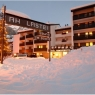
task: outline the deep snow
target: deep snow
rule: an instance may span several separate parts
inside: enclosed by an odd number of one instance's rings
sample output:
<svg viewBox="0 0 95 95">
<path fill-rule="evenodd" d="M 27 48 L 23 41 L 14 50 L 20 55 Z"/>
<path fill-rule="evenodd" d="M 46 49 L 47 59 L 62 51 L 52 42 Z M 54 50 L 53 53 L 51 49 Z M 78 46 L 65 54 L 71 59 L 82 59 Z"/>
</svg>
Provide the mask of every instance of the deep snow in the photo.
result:
<svg viewBox="0 0 95 95">
<path fill-rule="evenodd" d="M 81 51 L 81 49 L 75 50 L 73 50 L 68 54 L 62 58 L 60 59 L 52 59 L 52 61 L 50 62 L 46 59 L 31 59 L 33 58 L 21 59 L 9 58 L 4 61 L 4 64 L 0 64 L 0 94 L 40 94 L 95 94 L 95 55 L 95 46 L 91 46 L 93 47 L 83 47 Z"/>
</svg>

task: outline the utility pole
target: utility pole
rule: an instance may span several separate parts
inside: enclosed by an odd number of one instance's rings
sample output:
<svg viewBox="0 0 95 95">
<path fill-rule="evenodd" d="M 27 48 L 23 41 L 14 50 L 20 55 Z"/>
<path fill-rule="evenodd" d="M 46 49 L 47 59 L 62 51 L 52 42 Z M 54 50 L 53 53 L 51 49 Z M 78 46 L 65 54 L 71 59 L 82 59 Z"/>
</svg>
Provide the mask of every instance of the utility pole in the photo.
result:
<svg viewBox="0 0 95 95">
<path fill-rule="evenodd" d="M 2 37 L 0 38 L 2 38 L 1 43 L 2 43 L 1 48 L 1 64 L 3 64 L 4 51 L 4 37 L 5 25 L 5 16 L 6 6 L 3 5 L 2 8 L 3 17 L 2 20 L 2 34 L 1 32 Z"/>
<path fill-rule="evenodd" d="M 51 61 L 51 34 L 52 33 L 48 32 L 49 40 L 49 61 Z"/>
</svg>

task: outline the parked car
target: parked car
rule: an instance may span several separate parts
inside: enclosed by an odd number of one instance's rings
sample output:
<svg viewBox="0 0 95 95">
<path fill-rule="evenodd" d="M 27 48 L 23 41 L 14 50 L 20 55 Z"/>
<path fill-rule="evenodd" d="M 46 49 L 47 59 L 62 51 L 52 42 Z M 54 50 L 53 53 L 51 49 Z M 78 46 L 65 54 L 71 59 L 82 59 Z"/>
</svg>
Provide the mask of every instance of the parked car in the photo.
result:
<svg viewBox="0 0 95 95">
<path fill-rule="evenodd" d="M 34 52 L 33 54 L 28 57 L 34 58 L 38 57 L 37 56 L 36 52 L 35 54 Z"/>
<path fill-rule="evenodd" d="M 27 58 L 27 54 L 14 54 L 14 57 L 18 59 L 22 59 Z"/>
</svg>

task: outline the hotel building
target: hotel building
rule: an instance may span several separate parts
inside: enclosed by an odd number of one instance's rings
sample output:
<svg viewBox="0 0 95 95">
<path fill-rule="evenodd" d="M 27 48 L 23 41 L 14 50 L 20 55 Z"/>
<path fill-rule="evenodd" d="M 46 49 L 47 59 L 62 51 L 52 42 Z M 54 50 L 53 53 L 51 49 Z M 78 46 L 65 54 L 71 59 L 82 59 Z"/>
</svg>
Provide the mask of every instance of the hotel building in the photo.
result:
<svg viewBox="0 0 95 95">
<path fill-rule="evenodd" d="M 55 46 L 52 46 L 51 49 L 51 56 L 54 58 L 60 58 L 69 52 L 72 47 L 72 37 L 73 37 L 71 32 L 71 28 L 72 27 L 68 26 L 68 23 L 67 26 L 59 28 L 58 27 L 55 31 Z"/>
<path fill-rule="evenodd" d="M 71 9 L 72 19 L 72 27 L 71 25 L 73 34 L 74 46 L 73 44 L 74 48 L 75 49 L 85 46 L 90 46 L 95 45 L 95 3 L 91 4 L 78 7 Z"/>
<path fill-rule="evenodd" d="M 51 43 L 51 57 L 54 58 L 60 58 L 66 54 L 72 49 L 76 49 L 85 46 L 90 46 L 95 45 L 95 3 L 91 4 L 90 4 L 74 8 L 71 9 L 71 26 L 65 25 L 65 27 L 60 27 L 60 24 L 53 24 L 47 23 L 50 25 Z M 33 53 L 37 53 L 37 56 L 43 55 L 46 58 L 50 57 L 49 56 L 49 51 L 48 53 L 49 47 L 49 42 L 44 40 L 42 40 L 38 39 L 42 36 L 40 34 L 45 32 L 45 33 L 47 32 L 35 29 L 29 29 L 31 30 L 18 31 L 18 34 L 14 36 L 13 47 L 13 53 L 28 53 L 26 54 L 31 55 Z M 35 35 L 36 39 L 34 37 Z M 38 37 L 36 36 L 40 36 Z"/>
<path fill-rule="evenodd" d="M 40 34 L 44 33 L 48 33 L 45 31 L 43 31 L 35 29 L 32 29 L 28 30 L 18 31 L 18 34 L 14 36 L 13 47 L 13 53 L 24 53 L 28 54 L 29 57 L 32 53 L 36 53 L 38 57 L 39 56 L 41 55 L 44 56 L 46 58 L 50 57 L 49 56 L 49 51 L 48 53 L 49 47 L 49 41 L 45 40 L 41 39 L 43 40 L 39 39 L 43 36 Z M 51 38 L 51 46 L 55 46 L 55 29 L 61 26 L 58 24 L 50 24 Z M 45 39 L 49 36 L 47 34 L 45 37 L 44 35 L 44 39 Z"/>
</svg>

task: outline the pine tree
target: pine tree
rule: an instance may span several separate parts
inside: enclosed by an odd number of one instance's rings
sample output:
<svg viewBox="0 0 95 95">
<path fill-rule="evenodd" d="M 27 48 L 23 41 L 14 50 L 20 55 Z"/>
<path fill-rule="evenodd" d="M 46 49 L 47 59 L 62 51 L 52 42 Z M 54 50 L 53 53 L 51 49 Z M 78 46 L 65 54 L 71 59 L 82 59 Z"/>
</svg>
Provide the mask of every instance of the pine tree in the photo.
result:
<svg viewBox="0 0 95 95">
<path fill-rule="evenodd" d="M 2 30 L 3 32 L 3 21 L 4 20 L 0 19 L 0 56 L 1 54 L 1 49 L 2 45 L 4 46 L 3 51 L 3 57 L 4 55 L 3 59 L 4 58 L 9 54 L 10 54 L 11 51 L 9 45 L 7 37 L 7 33 L 8 34 L 5 27 L 4 28 L 4 44 L 2 44 L 3 37 Z M 1 55 L 0 57 L 1 59 Z"/>
</svg>

